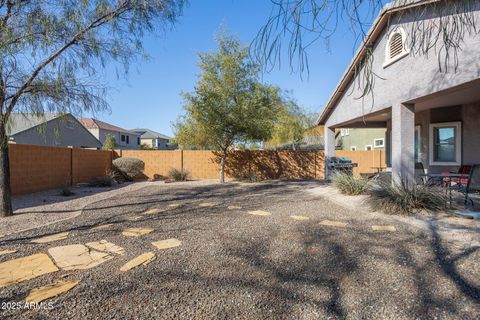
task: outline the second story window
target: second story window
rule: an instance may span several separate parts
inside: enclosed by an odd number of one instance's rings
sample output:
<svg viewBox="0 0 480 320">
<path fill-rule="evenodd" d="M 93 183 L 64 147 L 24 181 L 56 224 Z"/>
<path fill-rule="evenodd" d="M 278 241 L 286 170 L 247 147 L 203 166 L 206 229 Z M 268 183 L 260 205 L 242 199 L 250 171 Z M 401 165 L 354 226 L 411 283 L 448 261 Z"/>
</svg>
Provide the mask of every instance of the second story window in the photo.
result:
<svg viewBox="0 0 480 320">
<path fill-rule="evenodd" d="M 126 137 L 124 136 L 126 135 L 121 135 L 121 141 L 124 142 L 125 142 Z"/>
</svg>

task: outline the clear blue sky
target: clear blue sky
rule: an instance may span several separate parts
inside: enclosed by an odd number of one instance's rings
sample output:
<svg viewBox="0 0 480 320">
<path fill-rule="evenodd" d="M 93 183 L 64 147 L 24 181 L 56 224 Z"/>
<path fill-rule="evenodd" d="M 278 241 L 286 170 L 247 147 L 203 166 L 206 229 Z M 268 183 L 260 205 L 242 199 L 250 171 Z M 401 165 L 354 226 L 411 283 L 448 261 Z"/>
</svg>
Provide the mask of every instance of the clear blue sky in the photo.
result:
<svg viewBox="0 0 480 320">
<path fill-rule="evenodd" d="M 142 61 L 132 66 L 129 76 L 118 80 L 112 72 L 107 72 L 108 85 L 114 88 L 109 91 L 108 101 L 111 107 L 111 112 L 96 114 L 97 118 L 127 129 L 139 127 L 146 127 L 168 135 L 172 135 L 171 123 L 183 112 L 181 92 L 187 92 L 193 89 L 198 71 L 197 62 L 197 53 L 214 50 L 216 46 L 213 37 L 222 24 L 226 25 L 229 32 L 238 36 L 243 43 L 249 44 L 269 16 L 272 6 L 270 0 L 210 0 L 206 1 L 192 0 L 173 29 L 160 36 L 151 36 L 145 39 L 145 48 L 150 57 L 150 61 Z M 264 76 L 264 81 L 292 91 L 299 104 L 310 111 L 319 112 L 338 82 L 353 56 L 354 49 L 354 37 L 345 27 L 341 26 L 330 43 L 329 50 L 320 42 L 311 47 L 309 57 L 310 73 L 308 79 L 301 79 L 299 74 L 291 74 L 287 61 L 283 61 L 282 67 Z"/>
</svg>

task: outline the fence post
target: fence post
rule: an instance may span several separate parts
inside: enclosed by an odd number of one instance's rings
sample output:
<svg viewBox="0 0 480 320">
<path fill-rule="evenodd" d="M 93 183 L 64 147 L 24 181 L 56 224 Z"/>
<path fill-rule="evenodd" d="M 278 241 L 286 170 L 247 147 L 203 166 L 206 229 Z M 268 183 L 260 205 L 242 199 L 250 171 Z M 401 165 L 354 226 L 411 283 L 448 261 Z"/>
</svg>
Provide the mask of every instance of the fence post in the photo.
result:
<svg viewBox="0 0 480 320">
<path fill-rule="evenodd" d="M 69 147 L 70 151 L 70 186 L 73 186 L 74 179 L 73 176 L 73 147 Z"/>
<path fill-rule="evenodd" d="M 184 154 L 183 149 L 180 149 L 180 169 L 183 173 L 184 167 Z"/>
</svg>

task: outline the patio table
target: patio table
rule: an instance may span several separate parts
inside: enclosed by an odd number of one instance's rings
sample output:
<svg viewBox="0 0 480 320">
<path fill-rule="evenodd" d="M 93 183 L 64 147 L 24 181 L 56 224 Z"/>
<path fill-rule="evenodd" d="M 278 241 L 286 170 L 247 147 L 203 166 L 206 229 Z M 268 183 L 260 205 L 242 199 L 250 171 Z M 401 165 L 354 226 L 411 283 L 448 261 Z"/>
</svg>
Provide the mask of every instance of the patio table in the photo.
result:
<svg viewBox="0 0 480 320">
<path fill-rule="evenodd" d="M 420 174 L 417 176 L 425 177 L 429 178 L 428 179 L 433 181 L 438 180 L 442 183 L 445 189 L 445 205 L 447 208 L 447 200 L 448 198 L 449 208 L 452 208 L 452 183 L 451 185 L 452 180 L 451 178 L 469 178 L 469 174 L 449 173 L 439 173 L 437 174 Z M 450 179 L 443 179 L 445 178 L 449 178 Z"/>
</svg>

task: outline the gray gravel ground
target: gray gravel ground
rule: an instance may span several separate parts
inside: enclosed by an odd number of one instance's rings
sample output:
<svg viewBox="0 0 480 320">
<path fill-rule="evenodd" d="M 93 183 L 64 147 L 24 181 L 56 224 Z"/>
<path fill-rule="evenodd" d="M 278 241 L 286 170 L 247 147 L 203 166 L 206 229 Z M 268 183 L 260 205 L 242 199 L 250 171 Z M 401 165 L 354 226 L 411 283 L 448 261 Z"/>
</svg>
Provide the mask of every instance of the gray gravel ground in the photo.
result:
<svg viewBox="0 0 480 320">
<path fill-rule="evenodd" d="M 185 184 L 151 186 L 89 205 L 81 216 L 38 229 L 0 238 L 0 250 L 16 248 L 19 252 L 0 257 L 0 261 L 46 251 L 53 246 L 87 242 L 104 239 L 124 247 L 127 253 L 89 270 L 77 271 L 61 271 L 0 289 L 0 302 L 22 302 L 32 288 L 49 284 L 60 279 L 81 280 L 80 284 L 69 292 L 51 300 L 53 310 L 0 310 L 0 318 L 10 319 L 319 319 L 478 319 L 480 312 L 480 248 L 442 242 L 434 228 L 426 233 L 387 216 L 366 214 L 345 209 L 303 190 L 317 186 L 315 182 L 277 182 L 245 185 L 238 184 L 193 186 Z M 119 269 L 126 261 L 146 251 L 156 251 L 157 260 L 122 274 Z M 67 239 L 45 244 L 30 244 L 31 238 L 71 230 L 71 235 Z M 137 238 L 125 237 L 120 234 L 124 227 L 155 227 L 155 232 Z M 180 247 L 161 251 L 154 248 L 151 241 L 177 237 L 183 242 Z M 126 219 L 153 207 L 168 208 L 166 212 L 133 222 Z M 349 223 L 345 229 L 318 225 L 323 219 L 338 220 Z M 397 232 L 373 232 L 370 227 L 374 225 L 395 225 Z M 91 226 L 113 222 L 112 229 L 94 231 L 88 230 Z M 267 210 L 272 216 L 255 216 L 246 214 L 246 210 Z M 293 221 L 289 215 L 303 215 L 311 218 L 305 221 Z M 217 202 L 215 207 L 198 207 L 200 202 Z M 226 210 L 228 205 L 241 205 L 244 209 Z M 181 203 L 178 208 L 167 207 L 173 203 Z"/>
</svg>

